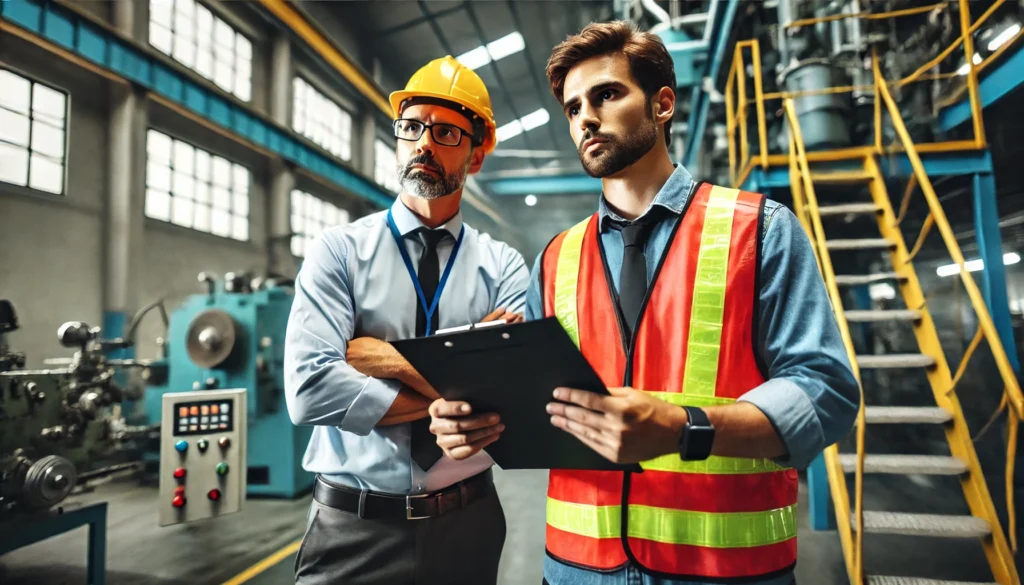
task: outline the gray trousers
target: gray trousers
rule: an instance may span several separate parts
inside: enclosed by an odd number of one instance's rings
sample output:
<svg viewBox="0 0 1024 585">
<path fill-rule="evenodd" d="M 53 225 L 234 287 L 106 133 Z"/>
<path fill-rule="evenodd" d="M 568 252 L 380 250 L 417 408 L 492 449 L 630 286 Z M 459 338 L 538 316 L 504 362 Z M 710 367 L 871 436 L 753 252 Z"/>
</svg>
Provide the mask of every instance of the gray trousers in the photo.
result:
<svg viewBox="0 0 1024 585">
<path fill-rule="evenodd" d="M 328 507 L 313 500 L 307 520 L 307 528 L 296 557 L 295 565 L 296 585 L 487 585 L 496 583 L 499 562 L 506 535 L 505 516 L 497 494 L 492 488 L 492 492 L 463 508 L 434 518 L 418 520 L 380 520 L 360 519 L 357 515 Z"/>
</svg>

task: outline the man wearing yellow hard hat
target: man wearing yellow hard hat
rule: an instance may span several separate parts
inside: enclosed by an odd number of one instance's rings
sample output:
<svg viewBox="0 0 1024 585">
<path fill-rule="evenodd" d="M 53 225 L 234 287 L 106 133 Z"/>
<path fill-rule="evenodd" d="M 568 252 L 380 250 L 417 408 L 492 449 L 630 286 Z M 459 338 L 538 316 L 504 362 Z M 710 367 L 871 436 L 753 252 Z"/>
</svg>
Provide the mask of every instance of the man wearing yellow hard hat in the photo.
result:
<svg viewBox="0 0 1024 585">
<path fill-rule="evenodd" d="M 486 87 L 474 72 L 449 56 L 430 62 L 412 76 L 405 89 L 391 94 L 398 173 L 403 191 L 391 207 L 346 226 L 327 229 L 307 254 L 296 281 L 285 352 L 285 389 L 290 416 L 295 424 L 315 426 L 302 466 L 317 476 L 306 532 L 295 563 L 296 582 L 305 585 L 335 584 L 494 583 L 505 536 L 505 517 L 491 478 L 492 460 L 484 451 L 458 461 L 444 454 L 430 431 L 428 407 L 438 395 L 387 342 L 432 334 L 440 329 L 497 319 L 522 320 L 529 274 L 521 254 L 464 223 L 459 208 L 466 175 L 477 172 L 496 143 L 496 128 Z M 486 431 L 463 448 L 480 448 L 494 439 Z"/>
</svg>

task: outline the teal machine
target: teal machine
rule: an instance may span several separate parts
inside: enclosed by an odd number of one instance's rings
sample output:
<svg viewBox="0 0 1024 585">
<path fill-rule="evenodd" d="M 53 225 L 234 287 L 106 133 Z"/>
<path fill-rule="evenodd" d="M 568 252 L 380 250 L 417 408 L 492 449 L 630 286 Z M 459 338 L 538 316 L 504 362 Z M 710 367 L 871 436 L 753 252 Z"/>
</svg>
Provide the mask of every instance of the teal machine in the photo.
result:
<svg viewBox="0 0 1024 585">
<path fill-rule="evenodd" d="M 281 278 L 251 278 L 246 274 L 227 273 L 222 281 L 207 273 L 201 273 L 198 280 L 206 286 L 206 293 L 193 295 L 172 312 L 164 348 L 164 360 L 149 369 L 145 399 L 145 416 L 152 424 L 161 421 L 162 394 L 209 389 L 247 389 L 248 450 L 247 463 L 247 495 L 293 497 L 310 490 L 315 477 L 301 468 L 301 461 L 312 432 L 312 427 L 293 425 L 284 400 L 283 361 L 286 326 L 293 297 L 293 281 Z M 159 454 L 151 453 L 147 456 L 155 462 Z M 201 419 L 196 424 L 215 424 Z"/>
</svg>

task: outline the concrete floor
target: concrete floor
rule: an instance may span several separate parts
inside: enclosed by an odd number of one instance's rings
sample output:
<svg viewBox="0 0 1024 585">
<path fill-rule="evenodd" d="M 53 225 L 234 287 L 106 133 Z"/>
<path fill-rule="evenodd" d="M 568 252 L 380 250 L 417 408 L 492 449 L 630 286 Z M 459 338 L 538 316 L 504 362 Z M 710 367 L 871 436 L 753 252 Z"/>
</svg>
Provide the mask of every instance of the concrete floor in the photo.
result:
<svg viewBox="0 0 1024 585">
<path fill-rule="evenodd" d="M 222 583 L 301 537 L 309 497 L 293 501 L 249 500 L 242 512 L 214 521 L 161 528 L 157 526 L 154 489 L 124 481 L 100 486 L 95 492 L 76 497 L 75 502 L 108 501 L 107 585 L 197 585 Z M 498 487 L 508 520 L 508 535 L 500 569 L 500 585 L 540 584 L 543 549 L 546 472 L 496 472 Z M 872 574 L 909 574 L 975 581 L 992 580 L 979 544 L 974 542 L 912 539 L 869 535 L 865 542 L 865 559 Z M 0 582 L 4 585 L 75 585 L 83 583 L 87 533 L 84 528 L 0 557 Z M 955 513 L 961 511 L 947 486 L 924 483 L 919 479 L 869 477 L 865 501 L 867 509 Z M 798 582 L 802 585 L 835 585 L 847 583 L 838 536 L 833 532 L 812 532 L 808 526 L 806 488 L 801 484 Z M 292 583 L 292 554 L 247 582 L 251 585 Z"/>
</svg>

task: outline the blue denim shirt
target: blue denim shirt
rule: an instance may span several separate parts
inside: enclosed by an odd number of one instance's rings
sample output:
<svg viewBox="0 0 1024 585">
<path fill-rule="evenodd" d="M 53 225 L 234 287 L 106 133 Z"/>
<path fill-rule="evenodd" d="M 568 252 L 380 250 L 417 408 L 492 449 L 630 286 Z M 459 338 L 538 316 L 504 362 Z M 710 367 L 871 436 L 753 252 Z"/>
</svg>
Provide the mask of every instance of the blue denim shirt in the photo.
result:
<svg viewBox="0 0 1024 585">
<path fill-rule="evenodd" d="M 839 441 L 853 426 L 859 405 L 860 393 L 809 241 L 797 219 L 787 208 L 769 200 L 764 207 L 759 326 L 756 350 L 768 369 L 768 381 L 738 398 L 758 407 L 770 420 L 786 446 L 787 454 L 777 459 L 778 464 L 804 469 L 826 446 Z M 652 278 L 695 183 L 685 168 L 679 165 L 641 217 L 647 216 L 655 206 L 668 210 L 654 228 L 645 246 L 648 280 Z M 600 237 L 607 259 L 615 290 L 619 290 L 619 276 L 624 250 L 619 230 L 609 229 L 609 220 L 626 221 L 611 210 L 602 196 L 599 206 Z M 543 252 L 534 265 L 526 305 L 526 319 L 543 318 L 540 274 Z"/>
</svg>

